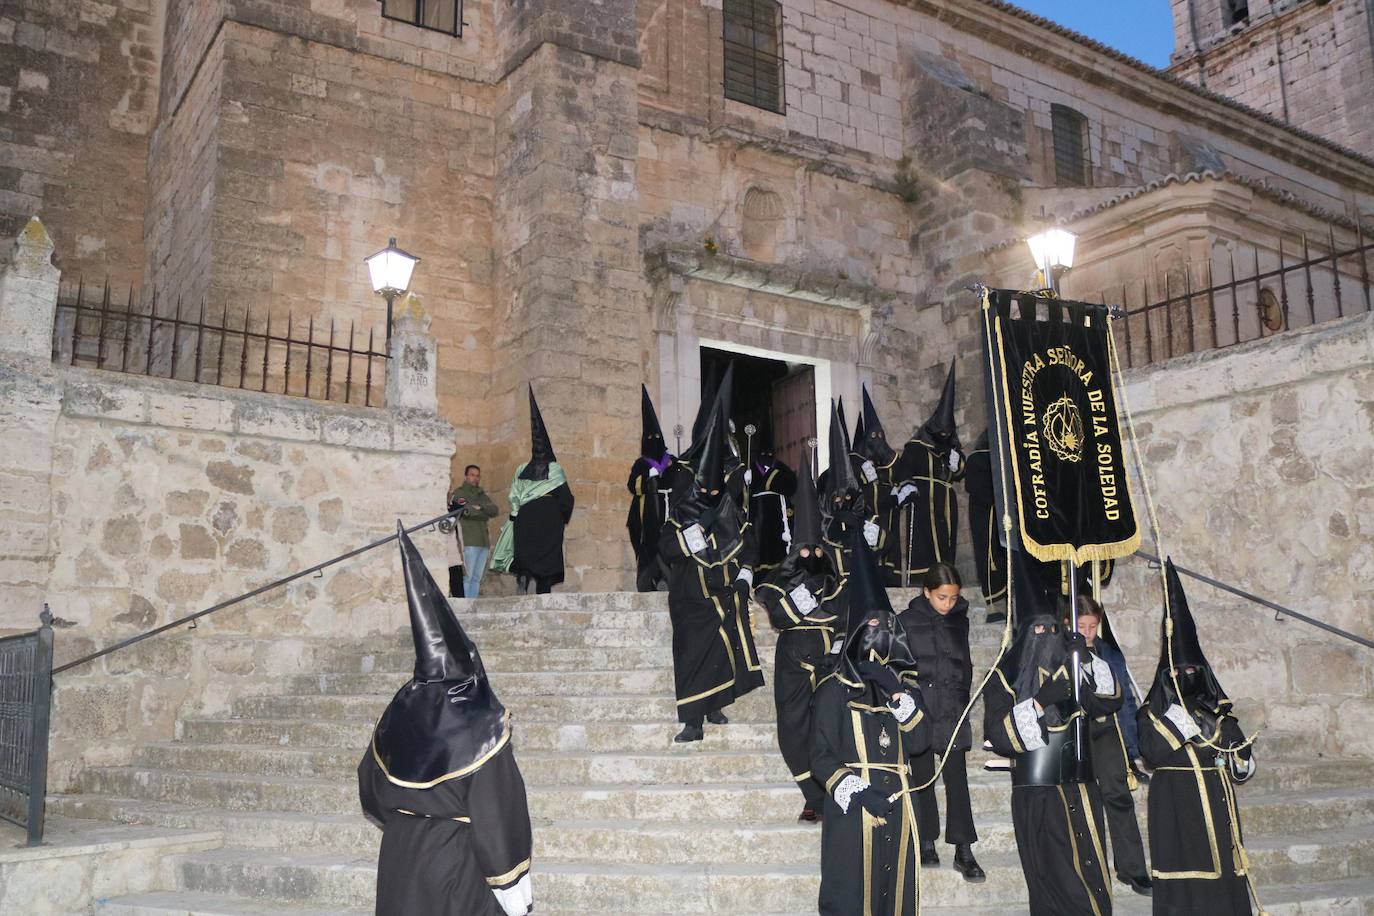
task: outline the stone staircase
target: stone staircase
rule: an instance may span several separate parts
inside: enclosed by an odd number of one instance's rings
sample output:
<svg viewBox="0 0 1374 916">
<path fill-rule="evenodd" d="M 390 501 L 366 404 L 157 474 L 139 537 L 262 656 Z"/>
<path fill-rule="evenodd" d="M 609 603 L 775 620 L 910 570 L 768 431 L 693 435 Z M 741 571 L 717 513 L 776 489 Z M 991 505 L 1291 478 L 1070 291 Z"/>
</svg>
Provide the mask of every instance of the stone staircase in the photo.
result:
<svg viewBox="0 0 1374 916">
<path fill-rule="evenodd" d="M 481 599 L 458 608 L 515 720 L 515 748 L 528 788 L 535 835 L 534 882 L 540 914 L 815 913 L 820 829 L 795 823 L 801 800 L 776 751 L 770 688 L 758 690 L 730 708 L 731 725 L 710 728 L 702 744 L 675 747 L 669 627 L 663 595 L 563 595 Z M 359 815 L 354 772 L 375 720 L 413 666 L 408 630 L 383 639 L 319 643 L 312 674 L 264 674 L 264 694 L 237 700 L 230 718 L 185 719 L 179 741 L 144 746 L 130 766 L 87 770 L 78 794 L 54 797 L 50 810 L 67 817 L 220 832 L 222 847 L 175 855 L 163 864 L 165 891 L 95 901 L 94 912 L 114 916 L 371 913 L 379 832 Z M 1260 747 L 1260 774 L 1240 792 L 1249 848 L 1268 909 L 1277 914 L 1374 914 L 1374 761 L 1303 760 L 1295 737 L 1268 733 Z M 1023 913 L 1025 894 L 1009 817 L 1009 784 L 1005 775 L 982 772 L 977 751 L 970 780 L 987 883 L 969 886 L 949 866 L 949 847 L 942 847 L 944 867 L 921 872 L 926 913 Z M 989 665 L 1001 630 L 974 624 L 975 663 Z M 1148 913 L 1148 902 L 1117 885 L 1117 912 Z M 760 618 L 759 647 L 770 674 L 774 637 Z"/>
</svg>

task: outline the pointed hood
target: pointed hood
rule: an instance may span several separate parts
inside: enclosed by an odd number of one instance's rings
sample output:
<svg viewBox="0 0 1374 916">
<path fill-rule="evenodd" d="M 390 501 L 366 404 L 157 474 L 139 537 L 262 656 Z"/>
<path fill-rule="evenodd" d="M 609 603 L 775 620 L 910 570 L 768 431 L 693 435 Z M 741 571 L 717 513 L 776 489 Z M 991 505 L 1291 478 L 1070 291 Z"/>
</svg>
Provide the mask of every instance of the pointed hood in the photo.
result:
<svg viewBox="0 0 1374 916">
<path fill-rule="evenodd" d="M 732 406 L 734 364 L 731 361 L 714 393 L 709 399 L 703 398 L 693 425 L 691 442 L 688 447 L 678 459 L 690 465 L 695 465 L 701 452 L 710 436 L 714 423 L 713 414 L 718 413 L 728 422 Z"/>
<path fill-rule="evenodd" d="M 955 363 L 951 362 L 940 400 L 929 418 L 918 431 L 916 438 L 933 446 L 937 451 L 944 452 L 959 448 L 960 444 L 955 423 Z"/>
<path fill-rule="evenodd" d="M 791 543 L 793 551 L 802 546 L 813 546 L 822 544 L 822 524 L 819 499 L 811 471 L 809 454 L 803 452 L 799 468 L 797 488 L 793 500 L 793 518 L 791 526 L 792 539 Z"/>
<path fill-rule="evenodd" d="M 697 455 L 695 466 L 696 488 L 724 492 L 726 467 L 731 454 L 729 440 L 728 421 L 720 411 L 720 403 L 717 402 L 705 441 Z"/>
<path fill-rule="evenodd" d="M 850 436 L 849 428 L 846 417 L 842 395 L 838 399 L 838 406 L 832 405 L 838 414 L 839 425 L 843 432 L 843 440 L 846 453 L 850 452 L 853 446 L 853 442 Z"/>
<path fill-rule="evenodd" d="M 896 458 L 896 452 L 887 441 L 884 427 L 878 416 L 866 385 L 862 389 L 863 411 L 854 438 L 853 451 L 864 459 L 872 462 L 878 466 L 887 466 Z"/>
<path fill-rule="evenodd" d="M 1159 716 L 1173 703 L 1180 702 L 1194 708 L 1202 708 L 1215 713 L 1230 705 L 1230 700 L 1217 680 L 1201 646 L 1196 624 L 1178 574 L 1170 558 L 1165 559 L 1165 574 L 1168 599 L 1161 625 L 1161 654 L 1154 683 L 1145 700 Z M 1195 669 L 1195 675 L 1190 676 L 1183 670 L 1190 667 Z"/>
<path fill-rule="evenodd" d="M 531 457 L 519 476 L 527 480 L 547 480 L 550 465 L 557 461 L 552 444 L 541 414 L 531 385 L 529 389 L 529 405 L 531 429 Z"/>
<path fill-rule="evenodd" d="M 372 738 L 372 753 L 388 779 L 395 784 L 412 788 L 427 788 L 439 783 L 471 774 L 505 745 L 509 739 L 507 713 L 492 690 L 477 649 L 464 630 L 410 538 L 398 522 L 398 536 L 416 659 L 413 678 L 396 694 L 379 721 Z"/>
<path fill-rule="evenodd" d="M 666 444 L 659 420 L 652 401 L 646 386 L 641 385 L 641 412 L 642 426 L 641 455 L 654 461 L 662 461 L 667 452 Z"/>
<path fill-rule="evenodd" d="M 828 448 L 829 466 L 826 472 L 825 485 L 821 493 L 823 515 L 827 517 L 827 524 L 836 519 L 847 525 L 857 524 L 862 518 L 862 492 L 849 456 L 845 433 L 836 403 L 832 401 Z"/>
<path fill-rule="evenodd" d="M 866 433 L 864 416 L 861 413 L 856 422 L 852 438 L 852 447 L 856 450 L 861 446 L 865 438 Z"/>
<path fill-rule="evenodd" d="M 863 680 L 861 667 L 864 662 L 874 661 L 887 665 L 899 673 L 916 669 L 903 628 L 893 609 L 880 575 L 876 555 L 864 540 L 860 531 L 850 531 L 852 567 L 846 588 L 848 612 L 841 660 L 836 675 L 849 686 L 859 686 Z"/>
</svg>

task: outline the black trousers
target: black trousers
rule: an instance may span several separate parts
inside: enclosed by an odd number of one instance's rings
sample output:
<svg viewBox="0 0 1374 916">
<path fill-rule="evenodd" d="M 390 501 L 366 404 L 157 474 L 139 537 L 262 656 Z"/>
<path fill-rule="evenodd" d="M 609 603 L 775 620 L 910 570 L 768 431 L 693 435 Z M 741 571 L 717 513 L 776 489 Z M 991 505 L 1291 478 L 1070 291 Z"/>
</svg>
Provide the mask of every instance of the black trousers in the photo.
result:
<svg viewBox="0 0 1374 916">
<path fill-rule="evenodd" d="M 460 565 L 449 567 L 449 591 L 450 597 L 461 598 L 465 597 L 465 587 L 464 583 L 465 573 L 465 567 Z"/>
<path fill-rule="evenodd" d="M 1143 877 L 1149 875 L 1143 842 L 1137 821 L 1133 797 L 1129 787 L 1126 762 L 1122 749 L 1122 741 L 1113 723 L 1111 728 L 1092 737 L 1093 766 L 1102 799 L 1105 817 L 1109 833 L 1114 867 L 1117 874 L 1124 877 Z"/>
<path fill-rule="evenodd" d="M 955 845 L 972 844 L 978 841 L 973 818 L 967 777 L 966 750 L 951 750 L 941 776 L 945 789 L 948 809 L 944 834 L 946 842 Z M 932 842 L 941 836 L 938 805 L 934 785 L 916 794 L 918 822 L 920 840 Z M 912 759 L 913 781 L 918 785 L 929 781 L 934 774 L 937 762 L 935 752 L 931 750 Z"/>
</svg>

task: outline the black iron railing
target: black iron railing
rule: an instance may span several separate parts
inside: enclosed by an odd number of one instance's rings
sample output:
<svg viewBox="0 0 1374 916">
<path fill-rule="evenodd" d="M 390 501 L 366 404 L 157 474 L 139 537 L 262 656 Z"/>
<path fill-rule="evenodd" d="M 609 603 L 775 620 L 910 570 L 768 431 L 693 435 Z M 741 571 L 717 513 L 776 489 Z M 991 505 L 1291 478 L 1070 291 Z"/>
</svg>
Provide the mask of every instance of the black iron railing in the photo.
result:
<svg viewBox="0 0 1374 916">
<path fill-rule="evenodd" d="M 0 818 L 27 829 L 27 846 L 41 845 L 44 831 L 53 645 L 52 616 L 45 605 L 40 618 L 42 625 L 35 631 L 0 639 Z"/>
<path fill-rule="evenodd" d="M 190 311 L 179 302 L 171 309 L 160 308 L 155 297 L 143 306 L 132 288 L 123 296 L 113 295 L 109 282 L 98 288 L 78 282 L 60 290 L 54 329 L 53 351 L 54 361 L 145 376 L 162 377 L 232 388 L 370 406 L 383 405 L 387 354 L 376 350 L 376 329 L 366 331 L 366 346 L 359 346 L 359 333 L 351 320 L 345 328 L 331 318 L 327 326 L 311 317 L 298 323 L 289 311 L 284 321 L 269 311 L 256 316 L 251 305 L 235 318 L 225 306 L 216 317 L 204 304 Z"/>
<path fill-rule="evenodd" d="M 1299 235 L 1297 244 L 1287 248 L 1281 237 L 1275 251 L 1252 250 L 1238 265 L 1234 255 L 1228 255 L 1223 266 L 1213 259 L 1201 266 L 1190 264 L 1163 273 L 1162 279 L 1137 281 L 1101 292 L 1101 302 L 1115 301 L 1125 307 L 1125 317 L 1112 326 L 1125 367 L 1147 365 L 1195 352 L 1263 338 L 1293 328 L 1314 325 L 1374 309 L 1374 287 L 1371 282 L 1374 245 L 1357 225 L 1353 230 L 1332 226 L 1318 245 Z"/>
<path fill-rule="evenodd" d="M 1291 618 L 1363 646 L 1374 650 L 1374 642 L 1343 629 L 1316 619 L 1196 571 L 1175 564 L 1174 568 L 1180 574 L 1191 578 L 1275 612 L 1275 620 L 1280 622 L 1285 618 Z M 1160 562 L 1158 557 L 1141 550 L 1135 554 L 1147 561 L 1156 569 Z"/>
<path fill-rule="evenodd" d="M 188 624 L 193 628 L 198 620 L 212 614 L 248 600 L 394 541 L 399 536 L 392 534 L 383 538 L 363 545 L 302 570 L 272 581 L 244 593 L 119 642 L 115 644 L 57 667 L 52 673 L 59 674 L 128 647 L 165 632 Z M 426 528 L 437 527 L 440 522 L 460 516 L 464 510 L 460 508 L 405 529 L 408 534 Z"/>
</svg>

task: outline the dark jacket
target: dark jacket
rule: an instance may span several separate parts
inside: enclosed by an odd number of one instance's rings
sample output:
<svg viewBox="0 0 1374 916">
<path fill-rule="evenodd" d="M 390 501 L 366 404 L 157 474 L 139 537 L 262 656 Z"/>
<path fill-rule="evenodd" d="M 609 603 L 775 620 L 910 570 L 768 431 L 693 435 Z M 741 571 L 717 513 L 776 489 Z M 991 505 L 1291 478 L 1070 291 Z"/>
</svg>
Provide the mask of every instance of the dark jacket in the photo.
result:
<svg viewBox="0 0 1374 916">
<path fill-rule="evenodd" d="M 932 724 L 932 747 L 942 754 L 948 744 L 955 725 L 969 700 L 973 675 L 969 639 L 968 602 L 961 597 L 948 615 L 940 615 L 923 595 L 918 595 L 899 616 L 905 630 L 911 652 L 916 661 L 919 681 L 928 715 Z M 971 729 L 966 719 L 955 744 L 955 750 L 971 749 Z"/>
<path fill-rule="evenodd" d="M 497 506 L 481 487 L 469 485 L 465 483 L 454 490 L 449 499 L 451 506 L 456 498 L 466 499 L 467 503 L 464 513 L 459 520 L 461 528 L 463 546 L 468 547 L 491 547 L 488 529 L 488 520 L 497 516 L 499 511 Z"/>
</svg>

